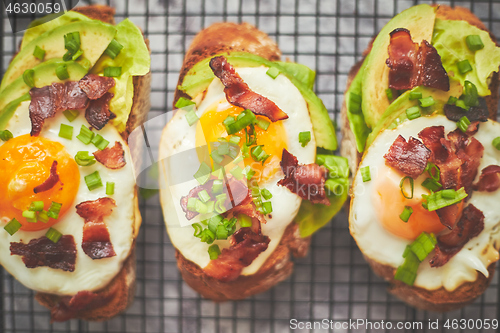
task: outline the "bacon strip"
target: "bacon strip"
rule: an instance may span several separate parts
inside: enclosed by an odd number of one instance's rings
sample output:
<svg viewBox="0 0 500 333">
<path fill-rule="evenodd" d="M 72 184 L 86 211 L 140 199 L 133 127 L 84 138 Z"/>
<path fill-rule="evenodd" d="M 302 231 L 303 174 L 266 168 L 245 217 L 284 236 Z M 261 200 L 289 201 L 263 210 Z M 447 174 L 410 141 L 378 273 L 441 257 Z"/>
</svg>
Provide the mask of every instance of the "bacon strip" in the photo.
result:
<svg viewBox="0 0 500 333">
<path fill-rule="evenodd" d="M 473 185 L 473 189 L 477 191 L 481 191 L 494 192 L 500 188 L 500 166 L 496 165 L 490 165 L 482 170 L 478 183 Z"/>
<path fill-rule="evenodd" d="M 248 86 L 236 72 L 232 65 L 228 63 L 226 58 L 222 56 L 218 56 L 211 59 L 209 64 L 215 76 L 219 78 L 222 83 L 225 87 L 224 91 L 228 102 L 236 106 L 251 110 L 254 114 L 266 116 L 273 122 L 280 120 L 287 119 L 288 115 L 281 110 L 274 102 L 263 96 L 252 91 Z"/>
<path fill-rule="evenodd" d="M 488 111 L 481 107 L 470 107 L 467 111 L 460 107 L 454 105 L 444 104 L 443 109 L 447 118 L 452 121 L 457 122 L 464 116 L 467 116 L 470 122 L 474 122 L 478 121 L 480 122 L 484 122 L 488 121 L 489 114 Z"/>
<path fill-rule="evenodd" d="M 114 94 L 108 92 L 100 98 L 95 100 L 91 100 L 88 107 L 85 112 L 85 117 L 89 124 L 94 128 L 98 130 L 102 129 L 108 122 L 110 120 L 116 118 L 116 115 L 109 110 L 109 101 L 113 98 Z"/>
<path fill-rule="evenodd" d="M 421 142 L 411 136 L 407 143 L 405 139 L 400 134 L 391 146 L 389 150 L 384 156 L 387 165 L 402 172 L 407 175 L 415 179 L 421 174 L 422 174 L 427 164 L 427 161 L 431 155 L 431 151 Z"/>
<path fill-rule="evenodd" d="M 94 100 L 101 98 L 109 89 L 115 86 L 115 80 L 111 77 L 107 77 L 101 76 L 94 74 L 88 74 L 78 82 L 79 86 L 85 93 L 89 99 Z"/>
<path fill-rule="evenodd" d="M 389 74 L 389 87 L 398 90 L 407 90 L 417 86 L 421 85 L 446 91 L 450 90 L 450 85 L 448 76 L 442 64 L 441 59 L 437 51 L 431 44 L 424 40 L 420 46 L 413 42 L 409 31 L 403 28 L 399 28 L 391 32 L 391 37 L 388 49 L 389 58 L 385 61 L 390 69 Z"/>
<path fill-rule="evenodd" d="M 106 197 L 91 201 L 86 201 L 81 203 L 76 206 L 76 213 L 83 218 L 85 222 L 83 229 L 83 233 L 82 248 L 89 257 L 93 259 L 99 259 L 111 257 L 116 255 L 111 242 L 109 232 L 103 220 L 112 213 L 113 208 L 117 206 L 113 198 Z"/>
<path fill-rule="evenodd" d="M 33 190 L 35 194 L 50 190 L 52 188 L 56 185 L 59 180 L 59 176 L 57 173 L 57 164 L 58 164 L 56 160 L 54 160 L 51 166 L 50 173 L 49 177 L 40 185 L 36 186 Z"/>
<path fill-rule="evenodd" d="M 116 141 L 114 147 L 108 147 L 103 150 L 99 150 L 93 153 L 94 156 L 97 161 L 102 164 L 109 169 L 120 169 L 126 165 L 125 157 L 125 153 L 122 146 L 120 142 Z"/>
<path fill-rule="evenodd" d="M 327 197 L 324 188 L 327 170 L 324 166 L 320 166 L 314 163 L 303 165 L 299 165 L 297 158 L 285 149 L 283 149 L 282 158 L 280 163 L 282 171 L 285 175 L 285 178 L 280 180 L 277 184 L 288 188 L 293 193 L 299 195 L 302 199 L 311 201 L 314 204 L 320 203 L 328 206 L 330 203 Z"/>
<path fill-rule="evenodd" d="M 10 247 L 11 255 L 20 255 L 27 268 L 34 268 L 42 266 L 46 266 L 55 269 L 72 272 L 75 270 L 76 254 L 77 253 L 76 244 L 72 235 L 63 235 L 56 244 L 45 236 L 36 239 L 32 239 L 27 245 L 21 242 L 11 242 Z"/>
<path fill-rule="evenodd" d="M 249 228 L 241 228 L 234 233 L 229 239 L 231 246 L 222 250 L 221 254 L 215 260 L 211 260 L 207 266 L 203 270 L 207 275 L 223 282 L 233 281 L 239 277 L 243 268 L 249 266 L 258 255 L 267 249 L 270 240 L 267 236 L 255 233 Z"/>
<path fill-rule="evenodd" d="M 484 214 L 478 209 L 474 205 L 470 204 L 463 211 L 462 217 L 452 230 L 447 234 L 438 237 L 438 243 L 435 249 L 435 255 L 430 261 L 431 267 L 440 267 L 447 263 L 455 254 L 459 252 L 468 241 L 481 233 L 484 228 Z"/>
</svg>

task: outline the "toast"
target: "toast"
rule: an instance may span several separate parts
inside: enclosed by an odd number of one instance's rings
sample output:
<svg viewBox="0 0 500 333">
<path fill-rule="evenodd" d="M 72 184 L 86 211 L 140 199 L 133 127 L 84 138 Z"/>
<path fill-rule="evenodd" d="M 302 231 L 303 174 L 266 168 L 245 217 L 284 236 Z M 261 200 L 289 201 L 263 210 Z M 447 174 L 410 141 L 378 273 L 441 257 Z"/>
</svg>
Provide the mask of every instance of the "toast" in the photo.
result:
<svg viewBox="0 0 500 333">
<path fill-rule="evenodd" d="M 451 311 L 462 307 L 472 302 L 486 290 L 493 277 L 495 270 L 496 263 L 490 264 L 487 269 L 489 273 L 488 278 L 478 272 L 476 281 L 463 283 L 452 292 L 448 291 L 443 287 L 435 290 L 429 290 L 409 285 L 394 279 L 396 268 L 381 263 L 365 255 L 365 259 L 376 274 L 390 283 L 389 292 L 412 306 L 425 310 L 440 312 Z M 355 174 L 364 154 L 358 152 L 356 146 L 356 140 L 350 128 L 347 112 L 348 112 L 345 97 L 341 110 L 341 118 L 342 124 L 341 129 L 342 137 L 341 154 L 348 157 L 351 171 Z M 459 7 L 452 8 L 445 5 L 439 5 L 436 12 L 436 18 L 451 20 L 463 20 L 489 33 L 492 39 L 496 41 L 493 35 L 486 28 L 479 18 L 465 8 Z M 489 86 L 492 95 L 485 97 L 490 119 L 496 120 L 499 100 L 499 73 L 494 71 Z M 350 86 L 352 81 L 358 72 L 364 60 L 364 58 L 352 67 L 348 75 L 346 91 Z M 367 56 L 371 50 L 372 42 L 362 56 Z M 351 210 L 353 201 L 351 199 Z"/>
<path fill-rule="evenodd" d="M 136 242 L 134 241 L 129 254 L 125 260 L 121 269 L 108 285 L 93 293 L 97 295 L 92 302 L 92 307 L 84 307 L 76 311 L 71 310 L 69 316 L 65 308 L 72 296 L 62 296 L 40 292 L 36 293 L 35 299 L 42 305 L 51 310 L 52 321 L 62 321 L 74 318 L 91 321 L 101 321 L 108 320 L 122 312 L 132 304 L 135 292 L 136 274 L 136 263 L 135 252 Z M 143 76 L 133 76 L 133 82 L 134 88 L 133 105 L 124 131 L 120 133 L 124 141 L 127 141 L 129 134 L 144 122 L 150 109 L 150 94 L 151 72 Z M 73 10 L 90 18 L 114 25 L 114 8 L 102 5 L 92 5 L 83 7 L 74 8 Z M 142 221 L 139 209 L 138 193 L 136 185 L 133 204 L 134 215 L 133 236 L 136 240 L 140 225 Z M 145 37 L 145 42 L 149 51 L 149 42 Z M 135 155 L 139 152 L 131 152 Z"/>
</svg>

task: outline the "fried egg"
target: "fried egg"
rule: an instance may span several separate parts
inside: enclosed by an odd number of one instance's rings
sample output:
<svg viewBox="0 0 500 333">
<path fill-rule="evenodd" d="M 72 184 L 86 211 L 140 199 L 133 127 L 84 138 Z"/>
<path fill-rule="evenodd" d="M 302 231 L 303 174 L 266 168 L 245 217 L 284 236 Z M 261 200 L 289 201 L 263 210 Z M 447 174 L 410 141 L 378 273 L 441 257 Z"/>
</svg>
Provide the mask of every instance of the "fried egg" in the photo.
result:
<svg viewBox="0 0 500 333">
<path fill-rule="evenodd" d="M 0 142 L 0 215 L 2 228 L 0 230 L 0 264 L 25 286 L 36 291 L 60 295 L 74 295 L 80 291 L 94 291 L 104 287 L 117 275 L 130 252 L 133 243 L 135 230 L 135 206 L 131 203 L 135 201 L 135 180 L 132 168 L 130 151 L 114 126 L 108 125 L 98 132 L 113 145 L 116 140 L 121 143 L 125 152 L 126 165 L 122 169 L 110 170 L 98 162 L 90 166 L 78 166 L 74 158 L 78 151 L 96 152 L 97 148 L 93 144 L 86 145 L 76 138 L 82 125 L 89 126 L 82 110 L 76 119 L 70 122 L 60 112 L 53 118 L 46 120 L 39 137 L 30 137 L 31 125 L 29 117 L 29 100 L 21 103 L 6 127 L 15 137 L 6 142 Z M 77 250 L 75 270 L 71 272 L 45 267 L 27 268 L 19 255 L 10 255 L 10 242 L 22 242 L 26 244 L 31 240 L 44 236 L 50 226 L 64 235 L 73 235 Z M 106 197 L 106 182 L 115 182 L 114 194 L 109 196 L 117 203 L 111 215 L 104 219 L 116 256 L 107 258 L 93 260 L 82 251 L 82 239 L 84 220 L 76 212 L 76 205 L 85 201 Z M 44 210 L 48 210 L 52 201 L 62 204 L 58 219 L 51 219 L 47 222 L 28 223 L 22 215 L 22 211 L 27 209 L 32 201 L 44 201 Z M 43 183 L 48 177 L 53 160 L 58 161 L 57 172 L 61 180 L 50 190 L 35 194 L 32 188 Z M 86 185 L 84 177 L 98 170 L 104 186 L 90 191 Z M 3 228 L 12 218 L 16 218 L 23 226 L 12 236 Z M 72 140 L 59 137 L 60 124 L 73 125 L 73 135 Z"/>
<path fill-rule="evenodd" d="M 414 199 L 405 199 L 401 192 L 400 181 L 405 176 L 385 165 L 384 156 L 397 137 L 401 135 L 407 140 L 411 137 L 418 138 L 418 134 L 422 129 L 432 126 L 444 126 L 446 134 L 456 129 L 457 125 L 442 115 L 435 115 L 404 122 L 394 129 L 381 132 L 367 150 L 354 178 L 353 185 L 353 196 L 350 213 L 350 230 L 363 254 L 379 263 L 397 268 L 404 262 L 402 255 L 406 247 L 423 231 L 439 234 L 444 229 L 436 213 L 425 210 L 422 206 L 422 194 L 429 194 L 428 190 L 420 185 L 426 176 L 414 180 Z M 463 283 L 475 281 L 478 273 L 488 277 L 488 266 L 499 259 L 500 234 L 499 230 L 500 218 L 500 210 L 498 204 L 500 200 L 500 189 L 493 192 L 474 192 L 466 204 L 472 204 L 484 213 L 484 229 L 478 236 L 473 238 L 443 266 L 433 269 L 429 264 L 430 255 L 420 264 L 414 286 L 432 290 L 442 287 L 449 291 L 453 291 Z M 500 152 L 492 144 L 493 139 L 500 133 L 500 123 L 489 120 L 480 124 L 479 131 L 473 136 L 484 145 L 484 152 L 475 182 L 477 182 L 482 169 L 492 164 L 500 165 Z M 408 222 L 404 223 L 399 217 L 406 205 L 415 209 Z M 363 183 L 360 169 L 366 166 L 370 166 L 371 180 Z"/>
<path fill-rule="evenodd" d="M 185 110 L 177 110 L 173 117 L 164 128 L 159 148 L 161 185 L 161 201 L 167 230 L 174 247 L 178 249 L 185 258 L 197 264 L 202 268 L 208 265 L 210 259 L 208 253 L 209 244 L 203 243 L 193 235 L 194 230 L 191 225 L 196 219 L 188 221 L 180 205 L 180 199 L 199 184 L 193 177 L 201 162 L 205 160 L 206 153 L 202 154 L 200 147 L 208 147 L 220 137 L 228 137 L 222 121 L 229 115 L 233 116 L 241 113 L 243 109 L 233 106 L 227 102 L 222 83 L 215 77 L 205 92 L 194 98 L 197 103 L 197 115 L 200 120 L 191 126 L 187 123 Z M 268 189 L 271 193 L 272 213 L 266 216 L 267 223 L 262 224 L 262 233 L 270 238 L 268 248 L 255 259 L 250 266 L 243 268 L 242 275 L 255 274 L 278 245 L 287 226 L 292 222 L 300 207 L 301 198 L 287 189 L 276 184 L 284 176 L 279 165 L 284 147 L 303 164 L 314 163 L 316 152 L 316 144 L 307 105 L 300 92 L 285 75 L 279 75 L 275 80 L 265 73 L 269 68 L 263 67 L 253 68 L 236 68 L 236 71 L 251 90 L 273 101 L 290 118 L 272 123 L 266 131 L 256 126 L 257 143 L 271 156 L 262 164 L 254 162 L 251 157 L 243 160 L 242 165 L 251 165 L 256 172 L 254 177 L 261 189 Z M 311 141 L 303 148 L 298 140 L 299 132 L 311 132 Z M 213 244 L 218 244 L 221 249 L 229 246 L 228 240 L 216 240 Z M 244 131 L 235 134 L 241 137 L 240 145 L 245 142 Z M 228 173 L 230 168 L 225 168 Z"/>
</svg>

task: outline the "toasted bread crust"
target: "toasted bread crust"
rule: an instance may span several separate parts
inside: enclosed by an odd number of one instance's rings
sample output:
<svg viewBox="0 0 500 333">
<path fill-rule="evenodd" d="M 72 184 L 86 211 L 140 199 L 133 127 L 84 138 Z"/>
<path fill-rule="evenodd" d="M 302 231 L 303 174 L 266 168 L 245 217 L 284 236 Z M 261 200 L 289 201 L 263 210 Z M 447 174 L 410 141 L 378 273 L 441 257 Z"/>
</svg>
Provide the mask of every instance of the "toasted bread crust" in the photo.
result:
<svg viewBox="0 0 500 333">
<path fill-rule="evenodd" d="M 391 266 L 382 264 L 371 258 L 365 257 L 365 259 L 369 264 L 375 273 L 390 283 L 388 290 L 394 295 L 412 306 L 425 310 L 440 312 L 451 311 L 462 307 L 472 302 L 487 289 L 495 271 L 495 262 L 488 267 L 489 276 L 487 277 L 478 272 L 476 281 L 464 283 L 452 292 L 447 291 L 442 287 L 435 290 L 428 290 L 421 288 L 409 286 L 400 281 L 394 280 L 395 268 Z M 341 129 L 343 138 L 341 149 L 341 154 L 349 158 L 349 163 L 353 174 L 355 173 L 363 155 L 357 152 L 354 135 L 350 129 L 347 114 L 345 99 L 341 110 L 341 117 L 343 124 Z M 436 13 L 438 18 L 453 20 L 464 20 L 481 29 L 488 31 L 483 23 L 473 14 L 468 9 L 460 7 L 451 8 L 445 5 L 440 5 Z M 489 87 L 492 95 L 485 97 L 491 119 L 496 120 L 499 96 L 499 73 L 494 73 Z M 351 68 L 348 76 L 347 89 L 359 70 L 364 59 L 362 59 Z M 371 47 L 371 43 L 364 55 L 366 56 L 369 52 Z"/>
</svg>

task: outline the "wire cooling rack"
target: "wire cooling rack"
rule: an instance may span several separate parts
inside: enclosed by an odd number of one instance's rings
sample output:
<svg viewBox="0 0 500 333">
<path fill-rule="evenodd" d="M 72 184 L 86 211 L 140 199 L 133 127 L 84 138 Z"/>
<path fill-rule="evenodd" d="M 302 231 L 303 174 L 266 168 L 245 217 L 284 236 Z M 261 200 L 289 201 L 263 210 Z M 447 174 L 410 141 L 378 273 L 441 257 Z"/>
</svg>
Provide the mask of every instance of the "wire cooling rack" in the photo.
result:
<svg viewBox="0 0 500 333">
<path fill-rule="evenodd" d="M 291 318 L 303 324 L 328 319 L 340 324 L 359 319 L 369 320 L 373 326 L 359 329 L 334 326 L 336 332 L 393 332 L 449 331 L 443 326 L 447 319 L 489 319 L 500 318 L 500 292 L 497 272 L 488 290 L 472 304 L 460 310 L 444 314 L 430 313 L 413 309 L 386 293 L 387 284 L 372 273 L 348 232 L 347 214 L 344 210 L 328 225 L 313 237 L 309 255 L 305 258 L 295 260 L 295 270 L 292 276 L 269 291 L 242 301 L 217 304 L 201 298 L 183 282 L 177 269 L 173 248 L 165 231 L 158 195 L 140 202 L 143 222 L 137 243 L 137 289 L 134 303 L 125 313 L 107 322 L 96 323 L 73 320 L 65 323 L 50 323 L 49 312 L 33 299 L 34 293 L 21 285 L 6 272 L 0 268 L 0 331 L 5 332 L 257 332 L 286 332 L 292 330 Z M 285 58 L 307 65 L 317 71 L 316 91 L 328 109 L 332 118 L 338 121 L 348 70 L 358 60 L 371 39 L 392 16 L 421 1 L 333 0 L 260 0 L 237 1 L 221 0 L 121 0 L 103 2 L 116 8 L 116 20 L 120 21 L 127 17 L 143 29 L 150 42 L 152 54 L 152 86 L 150 119 L 162 114 L 170 109 L 184 53 L 195 34 L 201 29 L 219 21 L 249 22 L 256 25 L 278 42 Z M 451 1 L 451 5 L 461 5 L 469 8 L 482 19 L 493 33 L 500 37 L 500 1 Z M 5 71 L 22 35 L 12 33 L 3 10 L 2 17 L 0 68 Z M 164 123 L 147 127 L 152 147 L 156 149 L 160 131 Z M 439 329 L 428 329 L 428 323 L 439 320 Z M 325 332 L 329 330 L 303 328 L 296 331 Z M 407 323 L 406 329 L 396 329 L 397 322 Z M 423 329 L 414 326 L 416 322 L 423 322 Z M 387 322 L 394 324 L 392 330 L 387 328 Z M 484 331 L 465 328 L 466 332 Z M 89 3 L 80 0 L 80 5 Z"/>
</svg>

